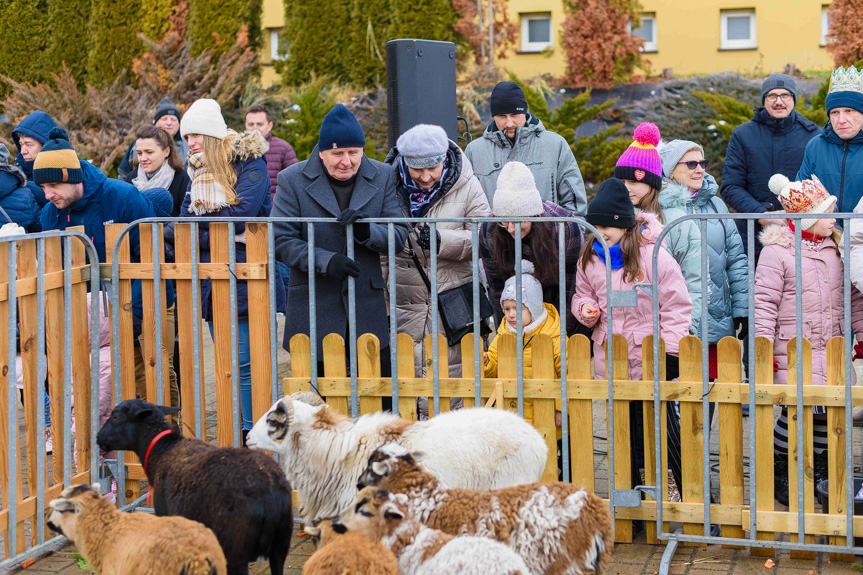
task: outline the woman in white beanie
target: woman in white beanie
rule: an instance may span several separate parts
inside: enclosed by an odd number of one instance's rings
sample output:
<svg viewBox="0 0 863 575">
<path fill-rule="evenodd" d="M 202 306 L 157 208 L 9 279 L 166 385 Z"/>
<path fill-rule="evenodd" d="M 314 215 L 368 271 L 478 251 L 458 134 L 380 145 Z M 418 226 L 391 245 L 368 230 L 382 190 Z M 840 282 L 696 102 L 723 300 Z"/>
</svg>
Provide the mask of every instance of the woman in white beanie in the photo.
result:
<svg viewBox="0 0 863 575">
<path fill-rule="evenodd" d="M 502 168 L 493 198 L 492 216 L 519 219 L 535 217 L 574 217 L 572 213 L 556 204 L 542 200 L 530 169 L 520 162 L 509 162 Z M 499 324 L 503 316 L 499 301 L 506 280 L 515 275 L 515 234 L 520 224 L 510 222 L 501 224 L 493 223 L 482 224 L 479 236 L 480 253 L 487 278 L 491 301 L 495 311 L 495 322 Z M 546 222 L 528 222 L 521 223 L 520 230 L 522 238 L 522 257 L 533 262 L 535 267 L 534 275 L 543 287 L 543 302 L 552 304 L 557 309 L 560 303 L 558 235 L 559 224 Z M 565 287 L 566 303 L 570 301 L 575 292 L 575 275 L 583 238 L 580 227 L 575 222 L 566 222 L 564 226 L 565 234 L 565 276 L 568 282 Z M 570 313 L 564 313 L 567 317 L 567 333 L 571 335 L 576 331 L 577 323 Z"/>
<path fill-rule="evenodd" d="M 469 161 L 458 146 L 447 138 L 445 131 L 440 126 L 420 124 L 403 133 L 385 162 L 392 165 L 396 176 L 396 189 L 410 218 L 458 218 L 487 217 L 490 211 L 487 199 Z M 430 282 L 431 278 L 431 228 L 426 222 L 413 226 L 404 250 L 396 255 L 396 291 L 398 332 L 409 334 L 414 342 L 416 377 L 424 377 L 426 364 L 424 340 L 431 332 Z M 435 288 L 439 295 L 449 290 L 461 288 L 472 292 L 471 241 L 471 225 L 460 222 L 441 222 L 436 224 L 437 268 L 437 284 Z M 461 377 L 461 345 L 453 345 L 448 351 L 450 377 Z M 426 398 L 419 398 L 419 415 L 429 413 Z M 383 256 L 384 278 L 388 277 L 387 258 Z M 439 333 L 445 333 L 443 321 L 438 321 Z M 460 403 L 454 399 L 452 407 Z"/>
<path fill-rule="evenodd" d="M 270 181 L 264 156 L 269 146 L 261 134 L 255 129 L 239 134 L 227 128 L 218 103 L 211 99 L 200 99 L 193 103 L 182 118 L 180 130 L 189 147 L 189 173 L 192 181 L 180 212 L 182 216 L 207 218 L 222 217 L 265 217 L 269 215 L 271 203 Z M 239 369 L 243 439 L 253 425 L 251 395 L 251 369 L 249 345 L 248 294 L 246 281 L 237 281 L 237 298 Z M 204 279 L 201 283 L 202 317 L 208 322 L 212 335 L 214 315 L 210 282 Z M 209 228 L 205 221 L 199 224 L 200 262 L 210 262 Z M 236 236 L 236 262 L 246 262 L 244 224 L 235 224 Z M 275 282 L 278 311 L 285 311 L 285 291 L 278 267 L 275 268 Z"/>
</svg>

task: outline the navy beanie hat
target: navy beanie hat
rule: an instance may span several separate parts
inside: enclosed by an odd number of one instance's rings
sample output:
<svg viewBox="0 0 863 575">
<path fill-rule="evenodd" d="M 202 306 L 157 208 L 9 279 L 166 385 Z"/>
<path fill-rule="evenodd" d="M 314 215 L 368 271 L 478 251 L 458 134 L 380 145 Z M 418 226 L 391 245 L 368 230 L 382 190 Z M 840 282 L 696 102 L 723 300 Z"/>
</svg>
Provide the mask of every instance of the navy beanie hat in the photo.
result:
<svg viewBox="0 0 863 575">
<path fill-rule="evenodd" d="M 586 221 L 594 226 L 610 227 L 627 229 L 636 225 L 635 212 L 628 190 L 623 182 L 616 178 L 609 178 L 601 183 L 594 198 L 587 208 Z"/>
<path fill-rule="evenodd" d="M 66 131 L 61 128 L 57 127 L 50 130 L 49 138 L 35 158 L 33 166 L 33 178 L 36 184 L 40 186 L 47 183 L 70 183 L 74 184 L 83 182 L 83 171 L 76 153 L 69 141 L 69 137 Z"/>
<path fill-rule="evenodd" d="M 851 108 L 863 114 L 863 93 L 848 91 L 841 91 L 828 94 L 825 101 L 825 107 L 828 114 L 832 109 L 842 107 Z"/>
<path fill-rule="evenodd" d="M 790 75 L 777 73 L 769 76 L 763 81 L 761 89 L 761 102 L 763 107 L 767 93 L 775 89 L 784 89 L 791 93 L 795 104 L 797 100 L 797 92 L 796 81 Z"/>
<path fill-rule="evenodd" d="M 323 120 L 320 131 L 318 145 L 319 151 L 330 149 L 365 146 L 365 139 L 363 130 L 353 113 L 342 104 L 336 104 Z"/>
<path fill-rule="evenodd" d="M 173 202 L 173 197 L 167 189 L 161 188 L 151 188 L 141 192 L 149 201 L 152 205 L 154 209 L 154 213 L 156 217 L 164 218 L 168 218 L 172 216 Z"/>
<path fill-rule="evenodd" d="M 528 107 L 524 92 L 518 83 L 511 81 L 504 81 L 497 84 L 492 91 L 489 102 L 492 116 L 508 114 L 528 114 Z"/>
</svg>

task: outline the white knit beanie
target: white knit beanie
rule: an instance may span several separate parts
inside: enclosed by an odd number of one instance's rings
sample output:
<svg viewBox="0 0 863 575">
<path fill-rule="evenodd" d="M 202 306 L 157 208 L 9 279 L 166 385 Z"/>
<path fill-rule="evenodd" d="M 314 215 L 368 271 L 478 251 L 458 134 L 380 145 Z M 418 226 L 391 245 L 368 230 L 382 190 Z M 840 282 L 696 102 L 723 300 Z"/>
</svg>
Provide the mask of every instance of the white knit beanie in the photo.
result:
<svg viewBox="0 0 863 575">
<path fill-rule="evenodd" d="M 492 199 L 493 216 L 498 217 L 533 217 L 540 216 L 544 213 L 544 209 L 541 196 L 532 173 L 526 165 L 520 162 L 514 161 L 504 165 L 497 180 L 497 186 Z"/>
<path fill-rule="evenodd" d="M 411 168 L 418 169 L 436 167 L 444 162 L 449 145 L 446 133 L 442 127 L 428 124 L 419 124 L 408 130 L 398 138 L 396 148 L 404 159 L 406 165 Z"/>
<path fill-rule="evenodd" d="M 527 307 L 532 317 L 531 324 L 541 317 L 545 309 L 543 303 L 543 290 L 541 284 L 533 275 L 535 271 L 534 264 L 524 258 L 521 262 L 522 278 L 522 304 Z M 516 301 L 516 276 L 513 276 L 506 280 L 501 296 L 500 300 L 501 306 L 506 300 Z"/>
<path fill-rule="evenodd" d="M 222 115 L 220 105 L 214 99 L 198 99 L 191 105 L 183 116 L 180 123 L 180 131 L 183 138 L 191 134 L 198 134 L 210 136 L 219 139 L 224 139 L 227 135 L 228 128 Z"/>
</svg>

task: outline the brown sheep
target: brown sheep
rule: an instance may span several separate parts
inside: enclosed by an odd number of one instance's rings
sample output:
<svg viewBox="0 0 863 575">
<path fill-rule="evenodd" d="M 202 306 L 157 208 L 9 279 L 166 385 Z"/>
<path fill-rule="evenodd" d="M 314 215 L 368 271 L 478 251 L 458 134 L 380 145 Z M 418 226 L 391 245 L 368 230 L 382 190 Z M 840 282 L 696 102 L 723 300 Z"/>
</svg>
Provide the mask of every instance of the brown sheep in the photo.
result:
<svg viewBox="0 0 863 575">
<path fill-rule="evenodd" d="M 425 471 L 411 454 L 395 443 L 389 443 L 376 450 L 369 459 L 369 466 L 360 478 L 358 487 L 378 486 L 406 497 L 408 511 L 423 524 L 452 535 L 468 534 L 492 538 L 505 544 L 519 553 L 531 570 L 538 575 L 563 575 L 569 573 L 602 573 L 613 546 L 613 519 L 605 502 L 594 494 L 570 484 L 561 482 L 533 483 L 487 491 L 445 488 L 433 475 Z"/>
<path fill-rule="evenodd" d="M 398 567 L 403 575 L 532 575 L 522 558 L 504 544 L 487 538 L 466 535 L 455 537 L 423 525 L 411 517 L 406 508 L 403 495 L 395 495 L 384 489 L 369 487 L 359 493 L 357 503 L 332 521 L 332 529 L 338 533 L 357 532 L 374 541 L 381 541 L 398 559 Z"/>
<path fill-rule="evenodd" d="M 340 534 L 331 529 L 331 519 L 326 519 L 307 529 L 310 534 L 314 534 L 318 537 L 317 550 L 305 564 L 303 568 L 303 575 L 399 575 L 398 563 L 391 551 L 378 542 L 372 541 L 359 533 L 351 532 Z"/>
<path fill-rule="evenodd" d="M 100 495 L 98 484 L 88 485 L 84 484 L 66 488 L 58 499 L 51 501 L 48 527 L 61 533 L 74 543 L 94 571 L 100 575 L 225 575 L 227 571 L 226 561 L 220 545 L 213 532 L 201 524 L 181 517 L 160 517 L 144 513 L 122 513 Z"/>
</svg>

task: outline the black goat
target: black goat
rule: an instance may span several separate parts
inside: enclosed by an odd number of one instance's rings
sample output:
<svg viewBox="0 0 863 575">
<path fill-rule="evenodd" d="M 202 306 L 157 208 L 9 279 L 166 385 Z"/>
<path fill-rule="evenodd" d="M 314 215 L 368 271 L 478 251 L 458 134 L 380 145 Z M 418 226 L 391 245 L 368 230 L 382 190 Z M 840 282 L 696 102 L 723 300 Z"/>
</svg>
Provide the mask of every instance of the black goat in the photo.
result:
<svg viewBox="0 0 863 575">
<path fill-rule="evenodd" d="M 172 431 L 164 416 L 175 413 L 178 409 L 154 405 L 137 399 L 120 402 L 98 434 L 97 439 L 101 451 L 124 450 L 134 451 L 140 459 L 153 490 L 154 508 L 158 516 L 176 515 L 200 522 L 214 532 L 225 554 L 229 575 L 248 575 L 248 563 L 262 557 L 268 558 L 272 575 L 282 575 L 289 548 L 293 525 L 291 487 L 281 466 L 272 458 L 260 452 L 226 447 L 217 447 L 196 439 L 184 438 Z"/>
</svg>

